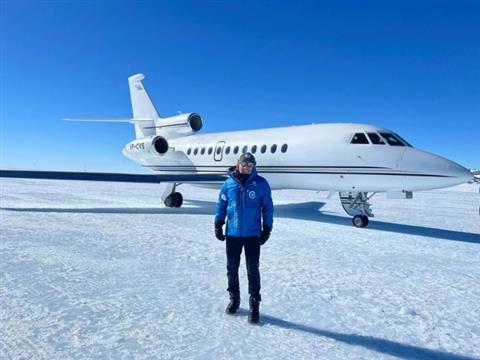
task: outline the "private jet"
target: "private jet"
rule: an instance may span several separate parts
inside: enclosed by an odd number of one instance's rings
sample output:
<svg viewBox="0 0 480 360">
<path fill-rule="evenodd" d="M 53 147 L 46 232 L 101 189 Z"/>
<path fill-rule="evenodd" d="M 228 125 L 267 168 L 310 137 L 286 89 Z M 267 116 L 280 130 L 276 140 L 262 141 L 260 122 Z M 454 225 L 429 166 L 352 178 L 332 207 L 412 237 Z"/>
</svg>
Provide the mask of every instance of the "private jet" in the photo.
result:
<svg viewBox="0 0 480 360">
<path fill-rule="evenodd" d="M 133 174 L 12 170 L 2 170 L 0 176 L 7 177 L 76 180 L 168 183 L 161 199 L 167 207 L 182 207 L 184 197 L 177 190 L 180 184 L 188 183 L 197 187 L 219 188 L 228 175 L 228 169 L 235 164 L 241 153 L 250 152 L 257 158 L 257 172 L 268 180 L 272 189 L 295 189 L 327 191 L 331 194 L 338 192 L 342 206 L 356 227 L 366 227 L 373 216 L 370 200 L 376 193 L 386 193 L 389 198 L 412 198 L 413 191 L 437 189 L 475 181 L 471 172 L 455 162 L 414 147 L 397 134 L 387 129 L 373 125 L 346 123 L 319 124 L 203 134 L 198 134 L 203 126 L 203 119 L 198 113 L 188 113 L 167 117 L 160 116 L 143 85 L 144 74 L 136 74 L 128 79 L 134 117 L 126 119 L 64 119 L 69 121 L 126 122 L 134 125 L 136 138 L 123 148 L 123 154 L 136 163 L 152 170 L 154 174 Z"/>
</svg>

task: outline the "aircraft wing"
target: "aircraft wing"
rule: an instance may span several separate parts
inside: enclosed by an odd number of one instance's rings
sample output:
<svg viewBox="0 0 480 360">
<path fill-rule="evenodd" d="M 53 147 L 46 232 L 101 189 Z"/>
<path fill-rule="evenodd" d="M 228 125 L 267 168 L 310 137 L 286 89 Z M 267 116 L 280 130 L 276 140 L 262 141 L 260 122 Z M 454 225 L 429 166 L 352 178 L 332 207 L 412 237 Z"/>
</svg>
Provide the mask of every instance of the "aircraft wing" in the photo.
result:
<svg viewBox="0 0 480 360">
<path fill-rule="evenodd" d="M 60 180 L 73 180 L 96 181 L 119 182 L 150 183 L 172 182 L 181 183 L 201 183 L 222 182 L 227 178 L 227 174 L 223 175 L 211 174 L 196 174 L 174 175 L 146 174 L 112 173 L 90 172 L 49 171 L 23 170 L 0 170 L 0 178 L 7 178 L 41 179 Z"/>
</svg>

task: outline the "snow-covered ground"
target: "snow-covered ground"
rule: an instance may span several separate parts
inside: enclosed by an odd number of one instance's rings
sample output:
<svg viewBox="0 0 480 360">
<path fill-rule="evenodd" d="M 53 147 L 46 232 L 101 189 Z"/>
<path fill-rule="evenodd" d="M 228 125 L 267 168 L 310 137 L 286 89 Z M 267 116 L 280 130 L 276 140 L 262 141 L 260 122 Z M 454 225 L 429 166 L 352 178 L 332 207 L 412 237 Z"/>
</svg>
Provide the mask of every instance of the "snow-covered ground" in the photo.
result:
<svg viewBox="0 0 480 360">
<path fill-rule="evenodd" d="M 463 359 L 480 358 L 480 228 L 478 185 L 464 185 L 452 189 L 414 193 L 414 200 L 388 200 L 380 194 L 372 199 L 375 216 L 367 229 L 354 228 L 335 197 L 327 200 L 324 195 L 306 191 L 274 191 L 275 220 L 272 238 L 262 247 L 261 266 L 262 283 L 261 326 L 249 325 L 246 317 L 248 305 L 246 274 L 243 259 L 241 266 L 242 305 L 240 313 L 234 317 L 223 314 L 227 301 L 224 244 L 213 236 L 213 220 L 217 191 L 181 186 L 186 201 L 181 209 L 166 209 L 159 198 L 164 188 L 160 185 L 1 179 L 0 359 L 81 359 L 90 358 L 127 359 L 365 359 L 392 358 L 415 359 Z"/>
</svg>

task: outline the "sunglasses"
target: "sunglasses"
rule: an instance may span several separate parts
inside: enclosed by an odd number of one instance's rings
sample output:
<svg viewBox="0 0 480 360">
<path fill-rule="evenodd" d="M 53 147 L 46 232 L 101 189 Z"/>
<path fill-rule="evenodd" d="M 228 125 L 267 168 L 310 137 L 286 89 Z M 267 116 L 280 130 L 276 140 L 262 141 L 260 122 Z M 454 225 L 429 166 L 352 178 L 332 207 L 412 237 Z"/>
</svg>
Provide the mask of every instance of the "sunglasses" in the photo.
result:
<svg viewBox="0 0 480 360">
<path fill-rule="evenodd" d="M 247 162 L 243 161 L 239 163 L 241 164 L 239 165 L 246 167 L 253 168 L 255 165 L 255 163 L 251 162 Z"/>
</svg>

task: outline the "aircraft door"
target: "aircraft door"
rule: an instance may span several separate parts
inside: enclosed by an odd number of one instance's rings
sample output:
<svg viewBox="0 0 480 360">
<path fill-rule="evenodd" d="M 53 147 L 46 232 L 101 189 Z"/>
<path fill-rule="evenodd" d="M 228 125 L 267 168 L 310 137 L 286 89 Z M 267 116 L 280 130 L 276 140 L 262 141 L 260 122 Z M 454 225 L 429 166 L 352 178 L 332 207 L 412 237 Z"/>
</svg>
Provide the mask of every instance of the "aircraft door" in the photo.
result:
<svg viewBox="0 0 480 360">
<path fill-rule="evenodd" d="M 223 156 L 223 150 L 225 143 L 224 141 L 221 141 L 216 144 L 216 145 L 214 153 L 214 160 L 217 161 L 221 161 Z"/>
</svg>

